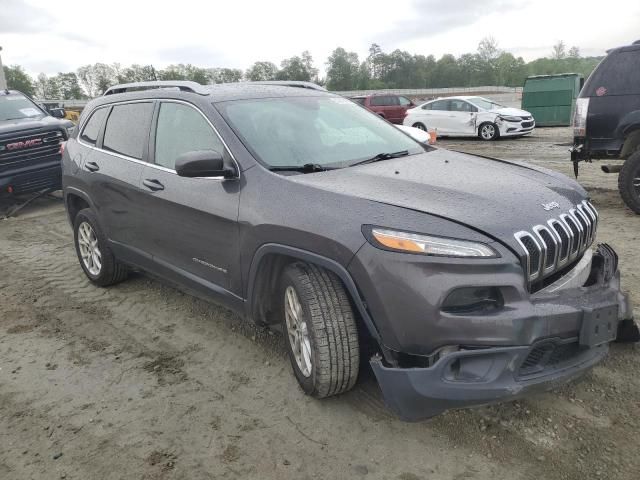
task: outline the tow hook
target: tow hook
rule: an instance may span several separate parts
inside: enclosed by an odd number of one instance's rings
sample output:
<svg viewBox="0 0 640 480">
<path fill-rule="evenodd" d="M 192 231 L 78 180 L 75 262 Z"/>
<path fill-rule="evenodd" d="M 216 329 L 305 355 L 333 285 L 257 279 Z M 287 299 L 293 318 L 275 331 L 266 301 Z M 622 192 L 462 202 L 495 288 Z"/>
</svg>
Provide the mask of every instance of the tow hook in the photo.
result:
<svg viewBox="0 0 640 480">
<path fill-rule="evenodd" d="M 579 162 L 581 161 L 578 154 L 581 153 L 583 148 L 584 148 L 584 144 L 580 144 L 578 145 L 574 145 L 571 149 L 570 147 L 569 151 L 571 154 L 571 161 L 573 162 L 573 166 L 574 174 L 577 179 L 578 176 L 579 166 Z"/>
</svg>

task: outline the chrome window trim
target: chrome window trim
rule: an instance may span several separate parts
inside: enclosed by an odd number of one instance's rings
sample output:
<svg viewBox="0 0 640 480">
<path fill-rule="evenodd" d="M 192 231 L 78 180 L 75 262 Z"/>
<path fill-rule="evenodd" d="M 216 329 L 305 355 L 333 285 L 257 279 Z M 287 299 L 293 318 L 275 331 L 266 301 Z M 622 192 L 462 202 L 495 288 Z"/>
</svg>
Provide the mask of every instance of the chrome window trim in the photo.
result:
<svg viewBox="0 0 640 480">
<path fill-rule="evenodd" d="M 100 152 L 147 166 L 163 171 L 177 175 L 176 169 L 170 169 L 150 162 L 146 162 L 138 159 L 93 146 L 81 141 L 81 134 L 89 118 L 99 109 L 123 104 L 163 102 L 178 103 L 186 105 L 196 110 L 204 118 L 229 154 L 235 165 L 238 173 L 237 178 L 241 178 L 241 171 L 240 166 L 227 144 L 212 123 L 200 109 L 194 105 L 188 102 L 182 100 L 165 98 L 155 98 L 151 99 L 143 99 L 126 101 L 122 101 L 110 103 L 96 107 L 92 113 L 83 121 L 82 125 L 79 129 L 77 140 L 81 145 Z M 198 179 L 219 180 L 225 180 L 225 176 L 217 176 L 213 177 L 193 177 Z M 153 131 L 149 133 L 155 134 Z"/>
</svg>

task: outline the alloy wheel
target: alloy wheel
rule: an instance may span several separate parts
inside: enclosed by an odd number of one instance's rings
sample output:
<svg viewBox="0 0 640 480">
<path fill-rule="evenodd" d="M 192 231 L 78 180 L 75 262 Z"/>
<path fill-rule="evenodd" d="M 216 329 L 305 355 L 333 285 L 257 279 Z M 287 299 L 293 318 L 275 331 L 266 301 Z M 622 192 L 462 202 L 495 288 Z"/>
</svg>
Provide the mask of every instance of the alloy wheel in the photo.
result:
<svg viewBox="0 0 640 480">
<path fill-rule="evenodd" d="M 484 139 L 488 140 L 492 139 L 495 135 L 495 128 L 492 124 L 487 124 L 482 127 L 481 131 L 481 135 Z"/>
<path fill-rule="evenodd" d="M 284 305 L 287 334 L 296 363 L 301 373 L 306 377 L 310 377 L 312 369 L 311 347 L 308 328 L 302 307 L 295 289 L 291 286 L 287 286 L 285 293 Z"/>
<path fill-rule="evenodd" d="M 87 222 L 82 222 L 78 228 L 78 242 L 80 253 L 84 266 L 91 275 L 96 276 L 100 274 L 102 266 L 102 254 L 98 245 L 98 239 L 91 225 Z"/>
</svg>

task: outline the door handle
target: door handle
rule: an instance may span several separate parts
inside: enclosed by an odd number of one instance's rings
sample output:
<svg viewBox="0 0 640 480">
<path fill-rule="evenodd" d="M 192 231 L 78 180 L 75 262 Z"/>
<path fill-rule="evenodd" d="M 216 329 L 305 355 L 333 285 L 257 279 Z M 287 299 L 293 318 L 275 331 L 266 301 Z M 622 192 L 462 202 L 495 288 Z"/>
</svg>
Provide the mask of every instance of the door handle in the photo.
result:
<svg viewBox="0 0 640 480">
<path fill-rule="evenodd" d="M 94 162 L 87 162 L 85 165 L 85 169 L 90 172 L 95 172 L 99 170 L 100 168 L 98 164 Z"/>
<path fill-rule="evenodd" d="M 164 185 L 159 181 L 155 179 L 147 179 L 143 180 L 143 185 L 144 185 L 149 189 L 153 191 L 157 191 L 164 190 Z"/>
</svg>

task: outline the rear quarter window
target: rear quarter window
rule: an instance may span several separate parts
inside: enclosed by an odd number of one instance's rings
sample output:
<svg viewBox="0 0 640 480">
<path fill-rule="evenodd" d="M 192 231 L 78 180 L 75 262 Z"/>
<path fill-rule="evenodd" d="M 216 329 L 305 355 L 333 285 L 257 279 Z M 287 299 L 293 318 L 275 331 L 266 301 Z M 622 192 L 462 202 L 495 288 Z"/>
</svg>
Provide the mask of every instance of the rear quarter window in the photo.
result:
<svg viewBox="0 0 640 480">
<path fill-rule="evenodd" d="M 99 108 L 94 111 L 87 122 L 82 131 L 80 138 L 82 141 L 91 145 L 95 145 L 102 125 L 107 112 L 109 108 Z"/>
<path fill-rule="evenodd" d="M 365 98 L 352 98 L 351 100 L 358 104 L 363 105 L 365 105 Z"/>
<path fill-rule="evenodd" d="M 375 96 L 371 98 L 370 103 L 373 106 L 388 106 L 393 104 L 392 101 L 391 97 L 385 96 Z"/>
<path fill-rule="evenodd" d="M 586 82 L 581 96 L 586 97 L 620 95 L 636 95 L 640 94 L 640 49 L 635 49 L 630 51 L 625 51 L 613 52 L 603 59 Z"/>
</svg>

